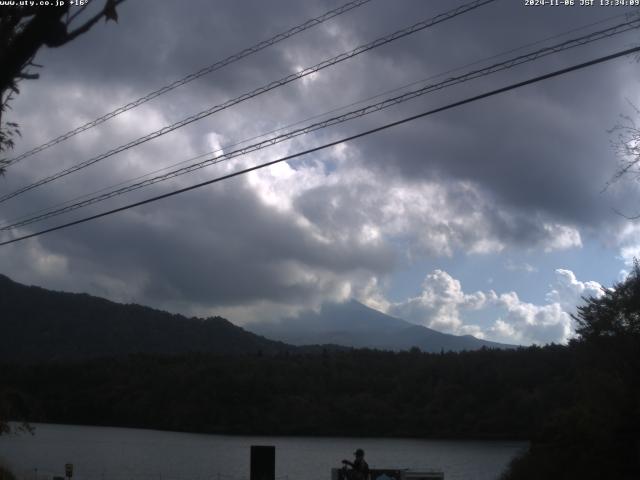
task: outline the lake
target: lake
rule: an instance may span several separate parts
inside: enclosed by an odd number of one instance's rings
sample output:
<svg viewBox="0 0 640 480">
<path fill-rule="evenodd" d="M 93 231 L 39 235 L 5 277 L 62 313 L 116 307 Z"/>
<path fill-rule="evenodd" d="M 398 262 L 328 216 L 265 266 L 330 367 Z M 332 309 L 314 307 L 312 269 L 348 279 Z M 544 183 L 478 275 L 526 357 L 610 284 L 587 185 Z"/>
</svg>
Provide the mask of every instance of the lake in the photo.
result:
<svg viewBox="0 0 640 480">
<path fill-rule="evenodd" d="M 34 424 L 35 435 L 23 434 L 0 437 L 0 460 L 9 465 L 21 480 L 47 480 L 56 475 L 64 475 L 64 463 L 74 463 L 74 480 L 230 480 L 248 478 L 250 445 L 276 445 L 276 475 L 279 479 L 330 480 L 330 468 L 339 466 L 342 459 L 353 459 L 352 451 L 362 447 L 366 453 L 366 459 L 372 468 L 394 467 L 439 469 L 445 471 L 445 480 L 492 480 L 497 478 L 512 458 L 527 446 L 525 442 L 485 441 L 456 441 L 333 437 L 326 438 L 304 437 L 257 437 L 196 434 L 136 429 L 45 424 Z"/>
</svg>

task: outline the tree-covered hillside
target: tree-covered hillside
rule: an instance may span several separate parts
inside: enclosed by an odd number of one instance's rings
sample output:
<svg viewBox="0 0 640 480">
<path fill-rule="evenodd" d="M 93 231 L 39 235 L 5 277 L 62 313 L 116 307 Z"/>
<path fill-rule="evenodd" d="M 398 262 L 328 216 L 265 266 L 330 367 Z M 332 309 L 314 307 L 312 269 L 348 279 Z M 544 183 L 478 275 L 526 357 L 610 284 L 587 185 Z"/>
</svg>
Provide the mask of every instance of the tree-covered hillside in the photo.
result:
<svg viewBox="0 0 640 480">
<path fill-rule="evenodd" d="M 124 305 L 85 294 L 75 294 L 51 291 L 37 287 L 26 287 L 0 274 L 0 360 L 13 362 L 124 356 L 134 353 L 177 354 L 191 352 L 206 352 L 220 354 L 255 353 L 259 351 L 267 353 L 275 353 L 292 348 L 282 343 L 272 341 L 246 331 L 219 317 L 205 319 L 189 318 L 133 304 Z"/>
<path fill-rule="evenodd" d="M 4 383 L 23 394 L 22 400 L 31 421 L 111 425 L 205 432 L 260 434 L 360 435 L 389 436 L 507 438 L 530 438 L 551 410 L 574 403 L 575 367 L 570 349 L 556 346 L 518 350 L 486 350 L 464 353 L 428 354 L 416 351 L 399 353 L 362 350 L 347 352 L 327 352 L 323 355 L 275 355 L 215 356 L 199 354 L 179 357 L 135 356 L 124 359 L 101 359 L 84 362 L 1 367 L 0 375 Z"/>
</svg>

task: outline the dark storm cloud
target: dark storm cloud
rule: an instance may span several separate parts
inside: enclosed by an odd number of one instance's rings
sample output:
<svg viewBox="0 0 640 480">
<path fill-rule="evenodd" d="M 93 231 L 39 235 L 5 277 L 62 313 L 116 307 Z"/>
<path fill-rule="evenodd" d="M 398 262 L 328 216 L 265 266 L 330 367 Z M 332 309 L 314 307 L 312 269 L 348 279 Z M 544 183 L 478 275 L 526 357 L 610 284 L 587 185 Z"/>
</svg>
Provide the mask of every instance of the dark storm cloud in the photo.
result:
<svg viewBox="0 0 640 480">
<path fill-rule="evenodd" d="M 80 40 L 60 49 L 43 52 L 41 59 L 47 68 L 42 73 L 62 81 L 88 81 L 93 83 L 132 87 L 137 93 L 145 93 L 266 39 L 344 3 L 340 1 L 302 2 L 248 0 L 244 2 L 195 0 L 188 3 L 169 1 L 137 0 L 126 2 L 120 6 L 120 20 L 118 25 L 111 23 L 98 25 Z M 222 90 L 229 93 L 238 87 L 255 87 L 285 74 L 289 66 L 284 58 L 285 50 L 294 49 L 299 43 L 313 41 L 317 50 L 323 50 L 325 36 L 317 32 L 325 27 L 319 26 L 240 61 L 232 66 L 217 71 L 191 84 L 189 88 L 208 92 Z M 332 21 L 339 23 L 353 22 L 354 11 Z M 325 50 L 328 55 L 340 53 L 340 47 L 331 46 Z M 316 60 L 322 60 L 326 55 L 319 53 Z"/>
<path fill-rule="evenodd" d="M 575 73 L 447 112 L 371 139 L 362 146 L 369 165 L 376 164 L 386 172 L 397 172 L 410 181 L 421 178 L 432 178 L 435 172 L 444 177 L 474 181 L 490 191 L 501 204 L 514 207 L 533 217 L 541 213 L 559 221 L 592 227 L 621 221 L 611 211 L 611 206 L 623 199 L 628 203 L 637 203 L 639 197 L 628 189 L 614 198 L 598 194 L 615 171 L 614 153 L 609 144 L 610 137 L 606 131 L 618 121 L 619 114 L 630 112 L 625 99 L 638 86 L 634 76 L 638 66 L 626 58 L 616 62 Z M 482 15 L 465 17 L 455 42 L 448 46 L 439 43 L 440 56 L 431 46 L 431 53 L 422 56 L 445 67 L 449 54 L 473 51 L 475 56 L 483 56 L 608 16 L 611 10 L 580 8 L 541 13 L 543 9 L 531 9 L 525 14 L 519 2 L 502 2 L 503 14 L 477 21 Z M 462 89 L 463 95 L 439 95 L 428 107 L 440 106 L 452 101 L 627 47 L 630 36 L 624 41 L 609 42 L 576 50 L 478 83 Z"/>
<path fill-rule="evenodd" d="M 230 181 L 229 187 L 191 194 L 171 202 L 164 202 L 149 209 L 143 209 L 115 218 L 70 230 L 67 235 L 43 237 L 39 243 L 46 252 L 68 258 L 68 274 L 78 271 L 102 272 L 111 277 L 136 278 L 138 272 L 144 272 L 143 287 L 138 291 L 132 287 L 131 293 L 157 303 L 172 297 L 201 304 L 223 305 L 262 300 L 304 302 L 324 288 L 321 284 L 296 277 L 299 272 L 328 271 L 338 275 L 364 269 L 378 274 L 389 271 L 394 261 L 392 251 L 384 246 L 359 250 L 349 243 L 335 240 L 329 244 L 320 243 L 307 229 L 294 225 L 288 217 L 265 207 L 245 185 Z"/>
<path fill-rule="evenodd" d="M 367 153 L 376 152 L 377 156 L 367 155 L 370 164 L 393 155 L 399 160 L 392 163 L 382 160 L 378 163 L 380 168 L 398 172 L 408 179 L 430 178 L 436 171 L 445 176 L 477 182 L 494 193 L 501 203 L 534 213 L 540 211 L 553 216 L 560 221 L 589 225 L 611 221 L 610 199 L 599 194 L 615 170 L 614 155 L 605 130 L 618 121 L 616 107 L 626 108 L 622 101 L 617 106 L 605 105 L 583 106 L 607 79 L 604 74 L 599 80 L 592 83 L 593 90 L 571 104 L 552 101 L 543 94 L 513 94 L 509 98 L 493 100 L 491 107 L 487 103 L 469 106 L 441 117 L 449 126 L 449 135 L 442 135 L 442 129 L 431 129 L 428 122 L 413 125 L 402 132 L 392 132 L 373 139 L 364 146 Z M 391 146 L 388 140 L 392 135 L 398 141 Z M 574 85 L 570 84 L 561 86 L 570 90 Z M 635 195 L 627 200 L 637 199 Z"/>
</svg>

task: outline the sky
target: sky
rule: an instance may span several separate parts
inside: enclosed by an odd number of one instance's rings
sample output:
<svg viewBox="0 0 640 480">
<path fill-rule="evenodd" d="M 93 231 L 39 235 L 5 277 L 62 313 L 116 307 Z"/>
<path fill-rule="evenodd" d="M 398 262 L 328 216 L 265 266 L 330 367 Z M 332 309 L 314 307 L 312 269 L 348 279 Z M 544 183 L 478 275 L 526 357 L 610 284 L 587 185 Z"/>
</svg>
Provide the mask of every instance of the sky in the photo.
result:
<svg viewBox="0 0 640 480">
<path fill-rule="evenodd" d="M 640 192 L 634 177 L 610 182 L 624 159 L 616 149 L 619 127 L 638 120 L 640 89 L 638 57 L 628 56 L 442 112 L 219 183 L 70 228 L 0 247 L 0 272 L 17 281 L 56 290 L 85 292 L 122 302 L 134 302 L 188 315 L 221 315 L 240 325 L 253 321 L 275 321 L 331 303 L 355 299 L 384 312 L 439 331 L 525 345 L 567 342 L 575 330 L 571 315 L 585 296 L 597 296 L 625 277 L 640 251 L 640 225 L 627 217 L 640 213 Z M 0 224 L 212 151 L 232 152 L 235 144 L 293 124 L 305 125 L 370 102 L 445 79 L 626 21 L 633 9 L 617 6 L 526 6 L 523 0 L 498 0 L 253 98 L 0 204 Z M 119 22 L 102 22 L 71 44 L 38 52 L 40 80 L 23 81 L 6 119 L 20 123 L 22 134 L 13 153 L 19 154 L 163 86 L 342 4 L 339 0 L 189 1 L 129 0 L 118 7 Z M 0 194 L 5 194 L 189 116 L 465 3 L 457 0 L 375 0 L 183 86 L 8 168 L 0 183 Z M 637 45 L 640 31 L 635 30 L 432 93 L 370 115 L 318 131 L 51 219 L 0 234 L 5 240 L 154 196 L 308 149 L 500 87 Z"/>
</svg>

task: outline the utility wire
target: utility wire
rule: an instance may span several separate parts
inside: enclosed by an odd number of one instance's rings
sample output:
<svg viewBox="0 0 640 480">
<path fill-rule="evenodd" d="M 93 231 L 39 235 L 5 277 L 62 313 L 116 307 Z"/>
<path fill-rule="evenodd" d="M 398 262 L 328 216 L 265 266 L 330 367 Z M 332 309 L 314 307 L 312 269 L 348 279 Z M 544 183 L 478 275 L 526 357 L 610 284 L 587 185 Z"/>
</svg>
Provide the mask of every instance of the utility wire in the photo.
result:
<svg viewBox="0 0 640 480">
<path fill-rule="evenodd" d="M 235 62 L 320 24 L 326 21 L 370 2 L 372 0 L 354 0 L 314 18 L 250 47 L 212 64 L 145 95 L 98 118 L 69 131 L 14 158 L 0 162 L 0 166 L 5 168 L 87 130 L 103 123 L 115 117 L 120 114 L 137 107 L 157 97 Z"/>
<path fill-rule="evenodd" d="M 368 101 L 377 99 L 444 76 L 448 74 L 460 71 L 473 66 L 539 45 L 555 39 L 563 37 L 575 32 L 608 22 L 614 19 L 622 17 L 631 18 L 628 14 L 624 13 L 604 18 L 591 23 L 579 26 L 552 36 L 529 43 L 449 70 L 382 92 L 330 110 L 263 133 L 227 144 L 215 150 L 206 152 L 190 158 L 163 167 L 111 185 L 89 193 L 83 194 L 41 209 L 20 215 L 9 220 L 0 227 L 1 231 L 13 223 L 72 203 L 128 184 L 170 169 L 199 159 L 204 157 L 222 152 L 238 146 L 291 128 L 347 109 L 364 103 Z"/>
<path fill-rule="evenodd" d="M 319 151 L 401 125 L 431 115 L 503 93 L 548 79 L 582 69 L 640 51 L 640 46 L 621 51 L 526 80 L 462 100 L 390 123 L 368 130 L 300 152 L 244 169 L 190 186 L 107 211 L 33 233 L 11 239 L 0 243 L 3 246 L 83 223 L 173 196 L 226 180 L 279 163 L 290 160 Z"/>
<path fill-rule="evenodd" d="M 473 10 L 496 0 L 476 0 L 392 33 L 356 48 L 347 53 L 343 53 L 300 71 L 277 80 L 228 101 L 205 110 L 125 144 L 51 175 L 10 193 L 0 197 L 0 203 L 39 186 L 43 185 L 87 167 L 116 154 L 161 136 L 213 114 L 238 104 L 244 101 L 262 94 L 354 57 L 358 55 L 430 27 Z"/>
<path fill-rule="evenodd" d="M 624 33 L 630 30 L 640 28 L 640 18 L 595 32 L 529 53 L 512 58 L 499 63 L 433 84 L 357 109 L 253 144 L 206 159 L 198 163 L 193 164 L 129 185 L 55 209 L 23 219 L 0 227 L 0 231 L 6 231 L 50 218 L 136 190 L 173 178 L 240 156 L 257 151 L 293 138 L 364 116 L 416 98 L 423 95 L 511 68 L 556 53 Z"/>
<path fill-rule="evenodd" d="M 594 26 L 603 24 L 615 19 L 623 17 L 628 19 L 634 17 L 627 13 L 621 13 L 603 18 L 588 24 L 584 24 L 551 36 L 471 62 L 389 90 L 384 91 L 374 95 L 360 99 L 351 103 L 305 118 L 275 129 L 224 145 L 216 150 L 205 152 L 201 154 L 119 182 L 99 189 L 95 191 L 79 195 L 47 207 L 43 208 L 11 218 L 0 225 L 0 231 L 10 229 L 14 223 L 72 203 L 128 184 L 170 169 L 199 159 L 207 156 L 219 153 L 249 142 L 280 132 L 316 119 L 322 118 L 354 106 L 392 94 L 406 89 L 476 65 L 536 46 L 558 38 L 564 37 L 572 33 L 584 30 Z"/>
</svg>

